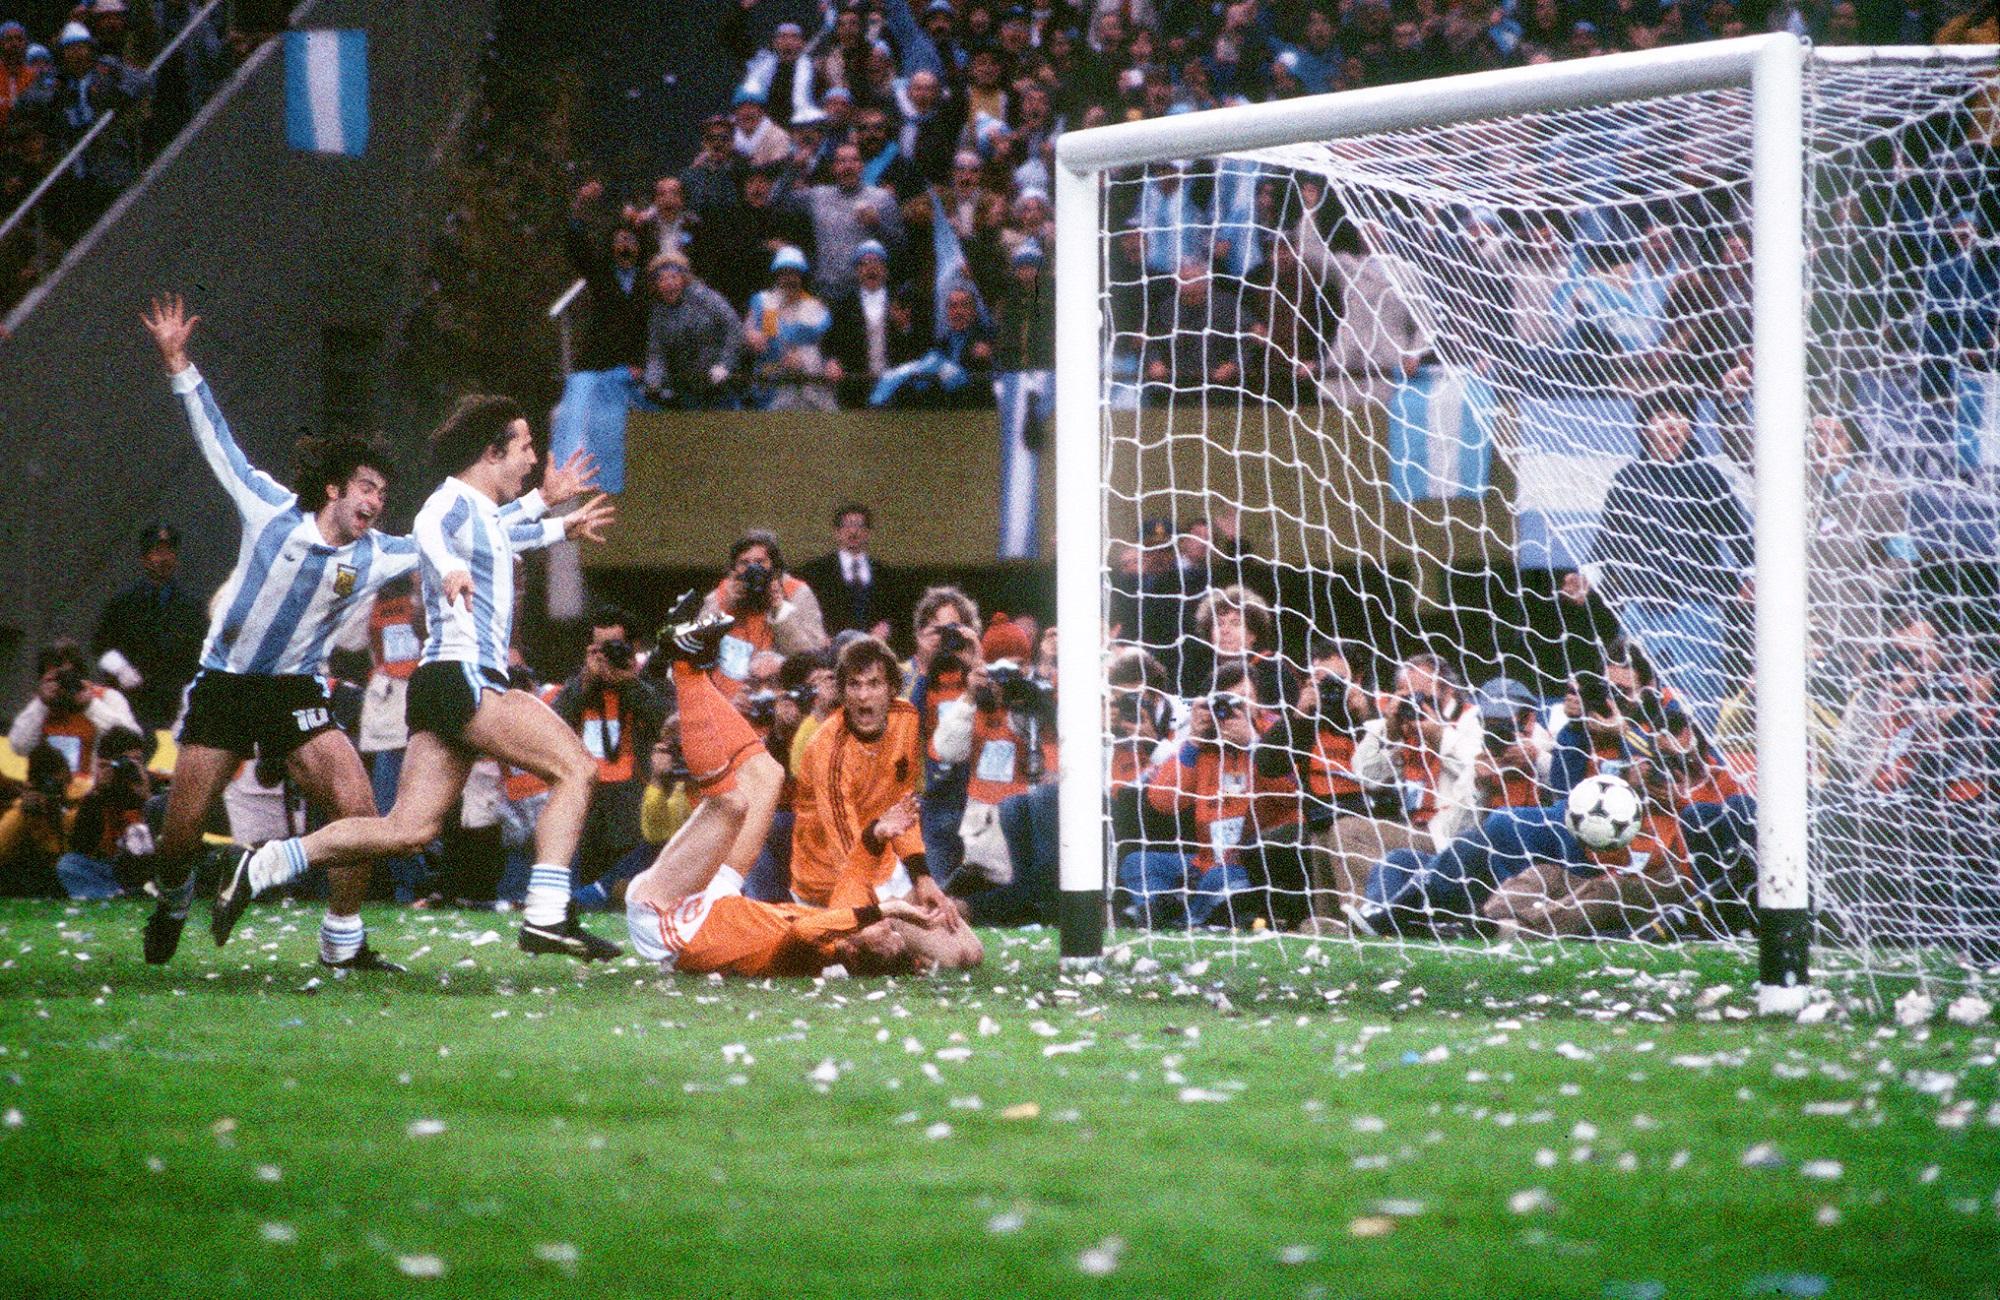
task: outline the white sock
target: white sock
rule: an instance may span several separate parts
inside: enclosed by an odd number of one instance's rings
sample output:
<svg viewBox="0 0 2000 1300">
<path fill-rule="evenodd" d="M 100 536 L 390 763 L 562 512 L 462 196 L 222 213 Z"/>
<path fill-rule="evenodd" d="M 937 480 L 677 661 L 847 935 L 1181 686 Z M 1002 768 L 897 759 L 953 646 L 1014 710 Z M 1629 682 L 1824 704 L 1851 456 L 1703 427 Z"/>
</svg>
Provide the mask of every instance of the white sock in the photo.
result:
<svg viewBox="0 0 2000 1300">
<path fill-rule="evenodd" d="M 253 898 L 269 889 L 287 884 L 303 876 L 309 867 L 301 838 L 292 838 L 267 842 L 253 854 L 248 866 L 248 876 Z"/>
<path fill-rule="evenodd" d="M 319 938 L 321 959 L 331 962 L 343 961 L 353 957 L 365 943 L 365 928 L 359 916 L 337 916 L 329 910 L 323 918 Z"/>
<path fill-rule="evenodd" d="M 559 924 L 564 920 L 571 898 L 571 873 L 567 867 L 537 862 L 532 868 L 524 906 L 524 918 L 529 925 L 546 926 Z"/>
</svg>

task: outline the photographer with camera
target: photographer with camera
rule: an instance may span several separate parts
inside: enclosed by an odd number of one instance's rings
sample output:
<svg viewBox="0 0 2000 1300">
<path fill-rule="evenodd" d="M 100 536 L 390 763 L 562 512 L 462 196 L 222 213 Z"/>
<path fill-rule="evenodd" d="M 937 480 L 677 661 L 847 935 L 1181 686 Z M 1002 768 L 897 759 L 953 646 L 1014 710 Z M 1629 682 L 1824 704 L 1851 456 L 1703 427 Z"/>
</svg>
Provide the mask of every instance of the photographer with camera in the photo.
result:
<svg viewBox="0 0 2000 1300">
<path fill-rule="evenodd" d="M 59 751 L 45 742 L 27 753 L 27 784 L 16 799 L 0 815 L 0 897 L 59 897 L 63 893 L 56 871 L 56 862 L 66 847 L 73 811 L 67 799 L 71 776 L 68 762 Z"/>
<path fill-rule="evenodd" d="M 635 618 L 615 606 L 602 606 L 590 616 L 590 638 L 581 670 L 566 683 L 551 707 L 578 735 L 596 764 L 596 777 L 578 851 L 578 878 L 594 882 L 609 872 L 641 842 L 640 808 L 647 781 L 647 759 L 669 709 L 656 687 L 640 677 Z"/>
<path fill-rule="evenodd" d="M 152 878 L 155 828 L 164 805 L 164 797 L 156 799 L 147 766 L 149 743 L 136 729 L 119 726 L 103 732 L 96 745 L 93 788 L 78 804 L 69 828 L 68 849 L 56 863 L 56 873 L 67 896 L 79 902 L 118 898 Z"/>
<path fill-rule="evenodd" d="M 1179 817 L 1180 839 L 1130 852 L 1120 862 L 1118 880 L 1122 918 L 1142 928 L 1204 925 L 1225 902 L 1254 888 L 1242 856 L 1269 835 L 1298 821 L 1297 785 L 1289 775 L 1265 775 L 1254 762 L 1262 708 L 1249 673 L 1239 664 L 1223 666 L 1216 675 L 1216 690 L 1191 705 L 1189 737 L 1143 781 L 1147 803 L 1154 812 Z M 1240 903 L 1230 902 L 1224 913 L 1230 922 L 1250 919 Z"/>
<path fill-rule="evenodd" d="M 911 684 L 909 698 L 919 715 L 924 764 L 920 824 L 930 867 L 938 879 L 951 879 L 962 863 L 963 846 L 958 829 L 965 809 L 968 772 L 964 763 L 945 761 L 935 744 L 943 708 L 966 695 L 968 671 L 982 661 L 980 642 L 975 633 L 981 619 L 976 602 L 955 586 L 935 586 L 924 591 L 913 612 L 915 652 L 905 673 Z"/>
<path fill-rule="evenodd" d="M 65 639 L 50 644 L 37 655 L 36 669 L 38 680 L 35 696 L 15 716 L 7 738 L 16 753 L 26 755 L 46 739 L 68 762 L 73 778 L 88 778 L 92 772 L 91 760 L 99 737 L 118 726 L 139 732 L 139 725 L 126 698 L 118 690 L 89 681 L 86 655 L 78 643 Z"/>
<path fill-rule="evenodd" d="M 714 673 L 717 687 L 730 700 L 744 689 L 755 653 L 771 650 L 782 656 L 819 649 L 829 644 L 818 600 L 806 583 L 787 573 L 777 535 L 759 528 L 746 531 L 731 548 L 729 570 L 702 604 L 701 615 L 728 614 L 735 622 L 722 640 Z"/>
<path fill-rule="evenodd" d="M 961 870 L 947 883 L 962 892 L 1009 883 L 1014 877 L 1014 865 L 999 813 L 1001 802 L 1055 777 L 1058 771 L 1053 687 L 1022 667 L 1033 654 L 1028 634 L 1003 613 L 995 613 L 981 641 L 981 662 L 968 667 L 965 695 L 940 707 L 932 748 L 941 762 L 967 765 L 966 801 L 958 829 L 963 856 Z"/>
<path fill-rule="evenodd" d="M 1537 700 L 1519 683 L 1503 677 L 1490 680 L 1476 691 L 1475 702 L 1482 729 L 1482 747 L 1474 765 L 1473 780 L 1481 809 L 1536 806 L 1543 802 L 1542 785 L 1550 774 L 1555 740 L 1539 719 Z"/>
</svg>

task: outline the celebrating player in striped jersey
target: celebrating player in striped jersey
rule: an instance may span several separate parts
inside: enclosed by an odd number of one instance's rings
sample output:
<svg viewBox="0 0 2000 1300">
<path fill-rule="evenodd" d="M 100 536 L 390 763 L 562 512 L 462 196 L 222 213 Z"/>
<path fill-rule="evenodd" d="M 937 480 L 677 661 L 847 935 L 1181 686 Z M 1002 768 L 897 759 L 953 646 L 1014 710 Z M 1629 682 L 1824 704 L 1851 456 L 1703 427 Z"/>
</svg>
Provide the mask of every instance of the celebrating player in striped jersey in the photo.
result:
<svg viewBox="0 0 2000 1300">
<path fill-rule="evenodd" d="M 521 493 L 541 457 L 519 405 L 504 397 L 474 396 L 462 399 L 430 439 L 434 463 L 450 473 L 418 514 L 414 534 L 422 554 L 421 581 L 428 631 L 419 666 L 409 680 L 406 710 L 409 738 L 395 804 L 386 816 L 361 815 L 334 822 L 304 838 L 275 841 L 242 856 L 217 893 L 212 925 L 220 943 L 254 894 L 299 877 L 315 862 L 332 867 L 416 851 L 435 837 L 458 802 L 473 764 L 481 753 L 550 781 L 549 797 L 536 825 L 537 861 L 532 870 L 519 942 L 525 951 L 561 953 L 586 960 L 611 959 L 620 948 L 582 928 L 570 906 L 570 873 L 596 776 L 596 764 L 574 732 L 538 697 L 510 686 L 507 663 L 515 606 L 514 556 L 574 535 L 600 542 L 615 509 L 602 494 L 562 518 L 542 518 L 545 510 L 587 490 L 595 480 L 590 459 L 581 455 L 547 471 L 541 492 Z"/>
<path fill-rule="evenodd" d="M 179 297 L 157 299 L 142 320 L 158 347 L 202 454 L 236 507 L 242 530 L 236 566 L 218 596 L 196 679 L 190 687 L 156 868 L 163 893 L 144 931 L 144 958 L 155 965 L 168 961 L 177 947 L 196 881 L 191 866 L 214 801 L 253 752 L 269 765 L 281 765 L 316 804 L 341 816 L 374 812 L 370 781 L 352 744 L 331 720 L 329 682 L 322 676 L 330 639 L 353 610 L 419 562 L 414 541 L 371 531 L 383 505 L 391 462 L 385 443 L 352 437 L 302 438 L 292 491 L 249 463 L 234 440 L 210 388 L 187 358 L 187 343 L 201 317 L 187 315 Z M 330 873 L 331 898 L 321 931 L 321 962 L 344 969 L 389 967 L 367 947 L 359 912 L 371 865 L 363 858 Z"/>
</svg>

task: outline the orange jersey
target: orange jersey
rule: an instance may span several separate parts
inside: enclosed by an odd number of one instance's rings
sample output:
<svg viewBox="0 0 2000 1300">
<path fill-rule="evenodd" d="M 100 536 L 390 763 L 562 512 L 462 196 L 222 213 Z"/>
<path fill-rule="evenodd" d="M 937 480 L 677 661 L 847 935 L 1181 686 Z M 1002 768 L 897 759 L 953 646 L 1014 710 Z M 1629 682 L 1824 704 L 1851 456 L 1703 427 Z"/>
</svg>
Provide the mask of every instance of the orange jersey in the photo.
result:
<svg viewBox="0 0 2000 1300">
<path fill-rule="evenodd" d="M 685 898 L 660 917 L 661 937 L 677 970 L 695 974 L 714 972 L 744 977 L 813 976 L 833 962 L 832 941 L 853 933 L 880 919 L 879 911 L 872 903 L 861 907 L 826 908 L 754 901 L 737 893 L 701 894 Z"/>
<path fill-rule="evenodd" d="M 860 846 L 864 829 L 901 799 L 916 792 L 922 774 L 919 713 L 906 700 L 892 700 L 882 736 L 871 742 L 860 740 L 848 728 L 843 712 L 832 714 L 807 744 L 796 772 L 794 837 L 791 869 L 793 894 L 804 902 L 822 906 L 829 901 L 851 854 Z M 871 888 L 886 883 L 900 860 L 923 852 L 922 837 L 915 826 L 874 854 L 865 874 Z"/>
</svg>

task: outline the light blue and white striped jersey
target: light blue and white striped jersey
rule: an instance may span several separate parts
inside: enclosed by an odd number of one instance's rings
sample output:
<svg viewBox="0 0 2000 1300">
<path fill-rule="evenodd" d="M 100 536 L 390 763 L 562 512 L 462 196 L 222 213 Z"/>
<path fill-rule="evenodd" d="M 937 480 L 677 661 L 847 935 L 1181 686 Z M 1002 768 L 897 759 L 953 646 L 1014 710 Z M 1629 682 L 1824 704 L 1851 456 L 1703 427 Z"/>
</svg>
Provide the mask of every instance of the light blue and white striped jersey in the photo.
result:
<svg viewBox="0 0 2000 1300">
<path fill-rule="evenodd" d="M 428 631 L 420 661 L 464 663 L 484 675 L 506 678 L 515 606 L 515 555 L 561 541 L 566 531 L 560 519 L 543 519 L 547 506 L 538 490 L 502 506 L 457 477 L 447 477 L 418 512 L 413 532 L 422 555 L 421 584 Z M 442 579 L 453 571 L 467 571 L 473 580 L 470 609 L 462 602 L 445 603 Z"/>
<path fill-rule="evenodd" d="M 193 366 L 172 376 L 172 388 L 182 399 L 197 445 L 238 510 L 242 525 L 237 563 L 218 596 L 200 661 L 203 670 L 265 675 L 322 675 L 331 640 L 354 610 L 383 586 L 417 567 L 419 556 L 414 539 L 369 532 L 341 547 L 326 543 L 312 514 L 301 510 L 294 494 L 266 473 L 252 467 L 233 438 L 211 390 Z"/>
</svg>

